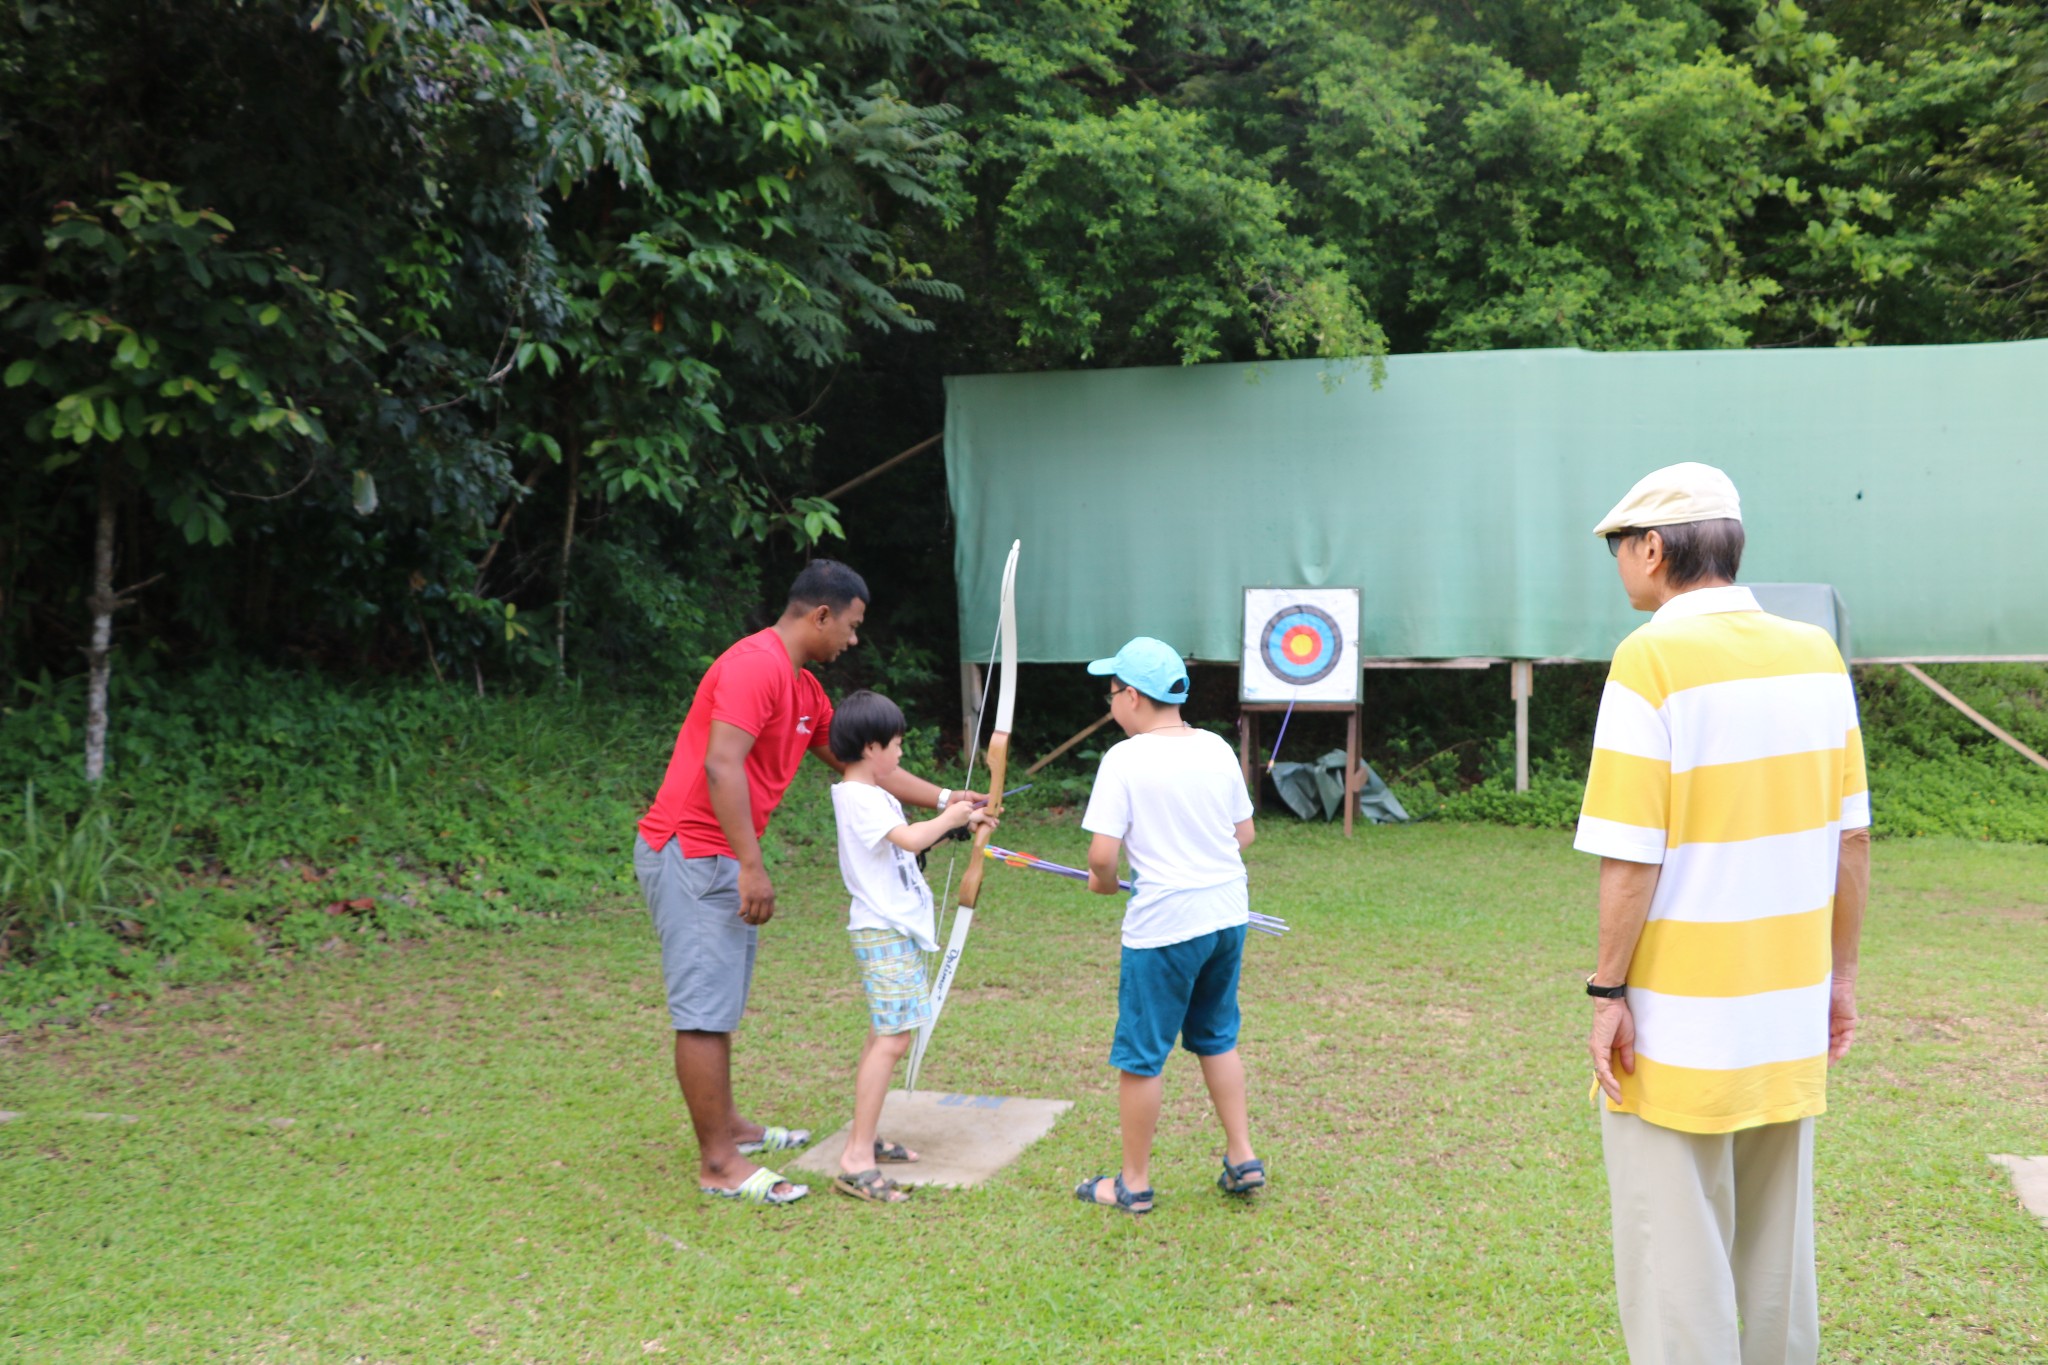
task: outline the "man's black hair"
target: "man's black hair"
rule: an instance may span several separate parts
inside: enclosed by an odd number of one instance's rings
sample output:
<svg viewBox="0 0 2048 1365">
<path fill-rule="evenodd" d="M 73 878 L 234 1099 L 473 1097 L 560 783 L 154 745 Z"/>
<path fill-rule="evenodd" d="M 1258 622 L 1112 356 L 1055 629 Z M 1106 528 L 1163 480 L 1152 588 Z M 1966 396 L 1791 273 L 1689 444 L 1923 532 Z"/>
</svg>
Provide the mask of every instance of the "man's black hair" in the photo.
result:
<svg viewBox="0 0 2048 1365">
<path fill-rule="evenodd" d="M 807 612 L 819 606 L 828 606 L 835 614 L 845 611 L 856 600 L 871 602 L 868 586 L 859 574 L 843 563 L 829 559 L 816 559 L 807 564 L 792 583 L 787 604 Z"/>
<path fill-rule="evenodd" d="M 1682 588 L 1713 579 L 1736 580 L 1746 542 L 1744 527 L 1738 519 L 1726 518 L 1658 527 L 1667 565 L 1667 580 L 1672 586 Z"/>
<path fill-rule="evenodd" d="M 870 743 L 886 745 L 906 731 L 905 716 L 896 703 L 873 691 L 862 689 L 849 694 L 834 708 L 829 733 L 829 748 L 841 762 L 851 763 L 862 759 Z"/>
</svg>

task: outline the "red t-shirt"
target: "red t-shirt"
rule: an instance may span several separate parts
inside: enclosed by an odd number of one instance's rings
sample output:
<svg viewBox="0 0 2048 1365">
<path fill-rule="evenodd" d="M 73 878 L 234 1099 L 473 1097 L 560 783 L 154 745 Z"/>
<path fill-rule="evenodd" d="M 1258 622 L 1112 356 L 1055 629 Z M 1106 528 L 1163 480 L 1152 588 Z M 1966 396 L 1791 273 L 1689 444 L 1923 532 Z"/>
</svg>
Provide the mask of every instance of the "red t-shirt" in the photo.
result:
<svg viewBox="0 0 2048 1365">
<path fill-rule="evenodd" d="M 820 683 L 806 670 L 793 667 L 782 640 L 771 627 L 738 641 L 716 659 L 701 681 L 679 733 L 664 780 L 653 803 L 637 828 L 652 849 L 659 851 L 678 837 L 685 857 L 735 856 L 710 804 L 705 762 L 711 721 L 724 721 L 756 737 L 744 763 L 750 790 L 754 832 L 759 838 L 809 748 L 826 746 L 833 709 Z"/>
</svg>

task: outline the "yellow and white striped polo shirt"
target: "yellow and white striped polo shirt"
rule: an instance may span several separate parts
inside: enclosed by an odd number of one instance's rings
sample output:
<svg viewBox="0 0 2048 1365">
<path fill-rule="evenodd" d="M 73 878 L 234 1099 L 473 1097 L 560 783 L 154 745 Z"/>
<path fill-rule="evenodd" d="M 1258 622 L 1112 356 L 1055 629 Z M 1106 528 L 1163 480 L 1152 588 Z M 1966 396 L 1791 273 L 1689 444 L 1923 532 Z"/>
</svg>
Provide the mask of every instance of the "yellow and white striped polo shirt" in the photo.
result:
<svg viewBox="0 0 2048 1365">
<path fill-rule="evenodd" d="M 1637 1030 L 1635 1073 L 1617 1075 L 1624 1100 L 1611 1108 L 1681 1132 L 1722 1133 L 1824 1112 L 1831 967 L 1831 920 L 1841 832 L 1870 824 L 1866 774 L 1855 696 L 1841 655 L 1825 630 L 1763 613 L 1749 589 L 1731 586 L 1690 591 L 1671 599 L 1617 648 L 1599 710 L 1591 768 L 1574 847 L 1600 856 L 1662 865 L 1647 921 L 1627 972 L 1628 998 Z"/>
</svg>

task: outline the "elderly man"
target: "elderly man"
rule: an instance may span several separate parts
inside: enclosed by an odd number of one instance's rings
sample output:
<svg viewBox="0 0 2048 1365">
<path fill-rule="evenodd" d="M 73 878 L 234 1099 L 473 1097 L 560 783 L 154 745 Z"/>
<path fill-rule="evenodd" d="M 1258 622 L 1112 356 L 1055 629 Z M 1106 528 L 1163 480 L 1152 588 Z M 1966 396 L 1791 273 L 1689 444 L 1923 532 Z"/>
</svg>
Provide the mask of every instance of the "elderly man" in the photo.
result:
<svg viewBox="0 0 2048 1365">
<path fill-rule="evenodd" d="M 1620 1314 L 1632 1362 L 1768 1365 L 1817 1360 L 1819 1343 L 1812 1204 L 1813 1118 L 1824 1111 L 1827 1068 L 1854 1040 L 1857 953 L 1869 877 L 1869 803 L 1855 698 L 1843 659 L 1825 631 L 1763 613 L 1750 591 L 1734 584 L 1745 542 L 1737 491 L 1720 469 L 1686 462 L 1647 475 L 1594 529 L 1607 540 L 1632 606 L 1655 614 L 1617 648 L 1602 700 L 1576 848 L 1600 856 L 1598 960 L 1585 989 L 1595 1000 L 1589 1052 L 1606 1104 L 1602 1118 Z"/>
</svg>

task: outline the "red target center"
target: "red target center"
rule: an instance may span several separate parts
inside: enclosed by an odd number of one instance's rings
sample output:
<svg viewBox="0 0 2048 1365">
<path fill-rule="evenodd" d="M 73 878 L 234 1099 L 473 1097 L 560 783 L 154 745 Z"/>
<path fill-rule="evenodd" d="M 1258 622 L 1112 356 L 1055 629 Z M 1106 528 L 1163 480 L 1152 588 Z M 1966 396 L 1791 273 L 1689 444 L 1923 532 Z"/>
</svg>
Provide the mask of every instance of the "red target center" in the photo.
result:
<svg viewBox="0 0 2048 1365">
<path fill-rule="evenodd" d="M 1287 631 L 1282 640 L 1282 650 L 1289 659 L 1301 663 L 1309 662 L 1320 652 L 1321 643 L 1316 633 L 1307 627 L 1297 626 Z"/>
</svg>

